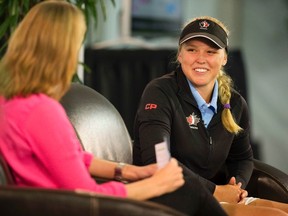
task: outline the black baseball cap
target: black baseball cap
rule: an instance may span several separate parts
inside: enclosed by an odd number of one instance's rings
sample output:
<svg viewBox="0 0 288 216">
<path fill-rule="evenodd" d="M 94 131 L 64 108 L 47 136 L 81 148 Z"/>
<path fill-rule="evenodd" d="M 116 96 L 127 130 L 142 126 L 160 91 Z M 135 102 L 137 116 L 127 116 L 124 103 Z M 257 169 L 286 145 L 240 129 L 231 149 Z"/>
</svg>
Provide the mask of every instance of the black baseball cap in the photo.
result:
<svg viewBox="0 0 288 216">
<path fill-rule="evenodd" d="M 221 26 L 214 22 L 210 20 L 204 19 L 197 19 L 185 26 L 181 33 L 179 40 L 179 45 L 180 45 L 189 40 L 193 38 L 201 37 L 209 39 L 211 41 L 220 48 L 225 48 L 227 51 L 228 43 L 228 36 L 224 29 Z"/>
</svg>

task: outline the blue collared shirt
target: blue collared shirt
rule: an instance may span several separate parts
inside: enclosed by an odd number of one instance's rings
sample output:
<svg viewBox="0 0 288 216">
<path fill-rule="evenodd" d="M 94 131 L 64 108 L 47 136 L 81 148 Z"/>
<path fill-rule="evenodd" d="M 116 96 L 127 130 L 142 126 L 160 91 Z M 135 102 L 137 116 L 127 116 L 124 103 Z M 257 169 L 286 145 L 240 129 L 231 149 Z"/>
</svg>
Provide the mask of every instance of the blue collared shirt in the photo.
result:
<svg viewBox="0 0 288 216">
<path fill-rule="evenodd" d="M 218 89 L 218 81 L 216 80 L 213 91 L 211 102 L 208 105 L 205 101 L 193 85 L 189 80 L 188 81 L 190 88 L 191 91 L 197 103 L 199 109 L 202 115 L 202 119 L 206 128 L 210 122 L 214 114 L 217 113 L 217 107 Z"/>
</svg>

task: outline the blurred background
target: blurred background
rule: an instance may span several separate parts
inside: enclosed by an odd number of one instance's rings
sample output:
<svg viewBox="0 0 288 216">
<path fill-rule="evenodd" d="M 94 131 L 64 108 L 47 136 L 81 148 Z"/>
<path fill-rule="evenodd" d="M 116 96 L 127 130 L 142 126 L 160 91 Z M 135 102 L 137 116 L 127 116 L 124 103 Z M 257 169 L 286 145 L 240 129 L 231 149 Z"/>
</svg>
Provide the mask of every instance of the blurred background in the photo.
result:
<svg viewBox="0 0 288 216">
<path fill-rule="evenodd" d="M 100 15 L 96 26 L 91 22 L 87 38 L 84 53 L 84 61 L 92 69 L 90 73 L 80 71 L 79 75 L 84 83 L 100 92 L 110 100 L 119 111 L 125 122 L 132 138 L 133 138 L 133 120 L 141 94 L 147 82 L 156 77 L 173 70 L 171 62 L 175 59 L 178 36 L 184 23 L 196 16 L 210 15 L 217 18 L 224 22 L 230 31 L 230 49 L 228 71 L 234 80 L 237 88 L 246 99 L 250 109 L 252 128 L 251 140 L 254 147 L 255 157 L 288 173 L 288 106 L 287 96 L 288 92 L 288 27 L 288 0 L 148 0 L 117 0 L 114 7 L 110 1 L 106 2 L 107 16 L 106 21 Z"/>
</svg>

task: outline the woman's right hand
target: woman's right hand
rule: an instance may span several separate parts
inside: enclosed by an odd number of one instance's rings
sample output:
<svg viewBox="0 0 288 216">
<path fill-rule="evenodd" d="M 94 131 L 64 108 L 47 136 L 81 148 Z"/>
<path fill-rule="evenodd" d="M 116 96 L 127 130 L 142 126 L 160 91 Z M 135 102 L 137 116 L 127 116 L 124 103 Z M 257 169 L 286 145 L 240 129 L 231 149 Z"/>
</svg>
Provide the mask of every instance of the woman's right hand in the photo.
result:
<svg viewBox="0 0 288 216">
<path fill-rule="evenodd" d="M 178 162 L 173 157 L 168 164 L 162 168 L 156 171 L 152 176 L 145 179 L 133 182 L 125 185 L 127 192 L 127 197 L 130 198 L 140 200 L 144 200 L 162 195 L 174 191 L 180 187 L 184 184 L 182 169 L 178 164 Z"/>
<path fill-rule="evenodd" d="M 173 157 L 168 164 L 162 168 L 157 171 L 151 178 L 152 183 L 156 185 L 159 190 L 160 195 L 164 194 L 165 193 L 171 192 L 177 189 L 183 185 L 184 183 L 182 169 L 178 164 L 177 160 Z"/>
</svg>

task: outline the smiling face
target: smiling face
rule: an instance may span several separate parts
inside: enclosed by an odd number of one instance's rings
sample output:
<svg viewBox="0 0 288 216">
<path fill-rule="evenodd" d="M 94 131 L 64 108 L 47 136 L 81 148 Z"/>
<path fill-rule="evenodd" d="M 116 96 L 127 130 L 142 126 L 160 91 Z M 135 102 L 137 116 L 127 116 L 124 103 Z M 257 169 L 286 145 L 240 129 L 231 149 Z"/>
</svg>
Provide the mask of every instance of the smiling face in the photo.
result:
<svg viewBox="0 0 288 216">
<path fill-rule="evenodd" d="M 217 76 L 220 70 L 227 62 L 227 55 L 225 49 L 220 49 L 213 44 L 210 40 L 203 38 L 194 38 L 184 43 L 181 47 L 178 54 L 178 60 L 180 63 L 183 71 L 185 75 L 190 81 L 197 90 L 206 91 L 212 92 Z"/>
</svg>

